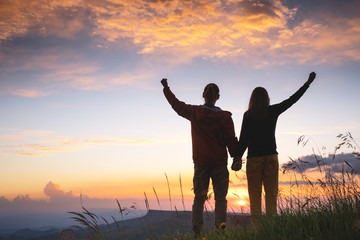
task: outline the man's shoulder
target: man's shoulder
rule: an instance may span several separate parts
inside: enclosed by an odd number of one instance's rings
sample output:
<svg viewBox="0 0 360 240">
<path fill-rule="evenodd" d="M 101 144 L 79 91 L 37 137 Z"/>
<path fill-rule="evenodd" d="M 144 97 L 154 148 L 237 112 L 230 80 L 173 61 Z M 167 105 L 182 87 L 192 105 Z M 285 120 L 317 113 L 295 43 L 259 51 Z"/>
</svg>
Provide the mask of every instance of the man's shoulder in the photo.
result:
<svg viewBox="0 0 360 240">
<path fill-rule="evenodd" d="M 220 119 L 223 118 L 231 118 L 232 114 L 230 111 L 222 110 L 222 109 L 217 107 L 216 111 L 212 108 L 204 107 L 204 105 L 193 105 L 193 106 L 195 110 L 196 114 L 200 114 L 202 116 L 207 117 Z"/>
<path fill-rule="evenodd" d="M 201 105 L 199 105 L 199 107 L 210 110 L 214 112 L 219 112 L 223 110 L 219 107 L 205 104 Z"/>
</svg>

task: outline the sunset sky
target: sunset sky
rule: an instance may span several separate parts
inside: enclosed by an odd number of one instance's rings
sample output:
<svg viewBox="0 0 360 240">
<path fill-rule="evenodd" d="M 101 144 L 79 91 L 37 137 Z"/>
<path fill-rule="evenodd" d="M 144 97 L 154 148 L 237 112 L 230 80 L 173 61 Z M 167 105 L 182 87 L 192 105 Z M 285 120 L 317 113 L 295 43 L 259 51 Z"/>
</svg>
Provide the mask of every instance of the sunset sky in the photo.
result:
<svg viewBox="0 0 360 240">
<path fill-rule="evenodd" d="M 62 204 L 74 200 L 79 205 L 80 194 L 99 203 L 103 199 L 124 199 L 125 204 L 144 198 L 145 191 L 148 198 L 155 198 L 154 188 L 160 198 L 168 199 L 167 175 L 173 199 L 181 196 L 179 177 L 182 181 L 183 192 L 190 207 L 193 169 L 190 128 L 189 122 L 175 114 L 163 95 L 160 80 L 166 77 L 172 90 L 180 100 L 197 105 L 203 103 L 202 92 L 206 83 L 215 82 L 220 88 L 219 107 L 232 112 L 237 137 L 239 135 L 243 113 L 246 109 L 251 92 L 256 86 L 263 86 L 268 90 L 272 103 L 277 103 L 289 97 L 306 81 L 310 72 L 316 71 L 317 77 L 302 99 L 280 117 L 277 126 L 277 141 L 280 163 L 303 156 L 332 153 L 339 142 L 337 134 L 350 132 L 355 139 L 360 138 L 360 79 L 360 2 L 356 0 L 172 0 L 32 0 L 1 0 L 0 8 L 0 207 L 18 204 L 30 208 L 35 204 Z M 232 186 L 228 196 L 247 199 L 245 171 L 240 171 L 237 177 L 231 172 Z M 308 141 L 306 145 L 298 144 L 298 138 L 303 135 Z M 353 151 L 343 147 L 345 153 Z"/>
</svg>

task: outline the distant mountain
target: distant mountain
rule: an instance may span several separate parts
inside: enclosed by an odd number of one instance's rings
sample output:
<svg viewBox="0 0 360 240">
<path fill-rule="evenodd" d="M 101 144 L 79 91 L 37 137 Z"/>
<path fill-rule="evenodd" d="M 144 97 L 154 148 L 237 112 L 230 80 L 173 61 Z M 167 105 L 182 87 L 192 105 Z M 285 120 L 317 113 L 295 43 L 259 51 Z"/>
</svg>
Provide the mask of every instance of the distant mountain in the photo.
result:
<svg viewBox="0 0 360 240">
<path fill-rule="evenodd" d="M 187 211 L 173 212 L 175 211 L 162 211 L 150 210 L 145 216 L 137 219 L 133 219 L 119 223 L 120 232 L 117 228 L 117 225 L 115 231 L 111 231 L 104 234 L 105 238 L 110 240 L 117 239 L 136 240 L 143 239 L 147 239 L 151 237 L 163 239 L 164 236 L 171 237 L 180 234 L 191 233 L 191 212 Z M 116 224 L 112 224 L 110 229 L 115 229 Z"/>
<path fill-rule="evenodd" d="M 0 236 L 9 235 L 20 229 L 27 229 L 38 230 L 43 231 L 56 228 L 62 229 L 70 226 L 74 224 L 74 220 L 69 217 L 73 216 L 64 210 L 64 211 L 45 212 L 41 213 L 37 212 L 10 214 L 2 214 L 0 211 Z M 118 219 L 125 220 L 133 218 L 137 218 L 146 214 L 148 210 L 141 210 L 133 209 L 124 214 L 123 219 L 119 214 L 119 208 L 95 208 L 93 209 L 89 209 L 91 212 L 106 219 L 112 219 L 111 216 L 115 216 L 117 220 Z M 80 207 L 80 211 L 82 210 Z"/>
<path fill-rule="evenodd" d="M 57 229 L 51 229 L 43 231 L 27 229 L 21 229 L 12 234 L 7 238 L 3 238 L 3 239 L 14 240 L 25 240 L 42 238 L 44 236 L 58 234 L 59 230 Z"/>
<path fill-rule="evenodd" d="M 107 219 L 109 226 L 105 224 L 100 226 L 101 232 L 103 233 L 104 239 L 109 240 L 121 239 L 124 240 L 139 240 L 152 238 L 153 239 L 173 239 L 176 235 L 192 234 L 191 225 L 191 211 L 167 211 L 149 210 L 145 216 L 122 221 L 114 222 Z M 0 240 L 26 240 L 30 239 L 35 240 L 61 240 L 61 236 L 59 233 L 62 229 L 51 229 L 44 231 L 40 231 L 28 229 L 24 229 L 15 232 L 11 235 L 5 238 L 0 238 Z M 204 230 L 213 228 L 214 222 L 214 212 L 204 212 Z M 70 234 L 77 239 L 83 239 L 89 234 L 87 230 L 83 231 L 76 229 Z M 230 216 L 229 219 L 233 219 L 235 218 Z"/>
</svg>

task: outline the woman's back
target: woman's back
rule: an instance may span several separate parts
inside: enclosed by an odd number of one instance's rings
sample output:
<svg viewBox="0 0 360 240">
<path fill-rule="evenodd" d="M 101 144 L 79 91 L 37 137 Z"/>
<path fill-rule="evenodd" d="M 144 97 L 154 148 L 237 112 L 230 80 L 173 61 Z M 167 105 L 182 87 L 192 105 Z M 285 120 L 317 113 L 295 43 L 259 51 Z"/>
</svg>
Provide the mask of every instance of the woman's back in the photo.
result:
<svg viewBox="0 0 360 240">
<path fill-rule="evenodd" d="M 248 149 L 248 157 L 254 157 L 270 155 L 278 153 L 277 150 L 275 134 L 276 126 L 278 117 L 300 99 L 307 89 L 315 77 L 315 73 L 311 73 L 308 81 L 291 96 L 287 99 L 277 104 L 269 105 L 269 98 L 267 92 L 264 88 L 260 87 L 255 88 L 251 96 L 249 104 L 249 110 L 244 113 L 237 152 L 237 156 L 242 156 L 247 147 Z"/>
</svg>

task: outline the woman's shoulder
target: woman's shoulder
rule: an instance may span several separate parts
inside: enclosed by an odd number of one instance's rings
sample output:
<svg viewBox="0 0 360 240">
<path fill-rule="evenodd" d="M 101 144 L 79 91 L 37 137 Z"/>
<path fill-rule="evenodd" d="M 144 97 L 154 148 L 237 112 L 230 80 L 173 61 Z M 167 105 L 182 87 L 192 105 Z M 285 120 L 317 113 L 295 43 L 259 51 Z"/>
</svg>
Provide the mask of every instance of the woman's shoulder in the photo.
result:
<svg viewBox="0 0 360 240">
<path fill-rule="evenodd" d="M 244 118 L 246 118 L 250 117 L 250 110 L 246 110 L 243 115 Z"/>
<path fill-rule="evenodd" d="M 269 106 L 269 112 L 271 112 L 275 111 L 279 108 L 281 108 L 281 103 L 275 103 L 277 104 L 273 104 Z"/>
</svg>

